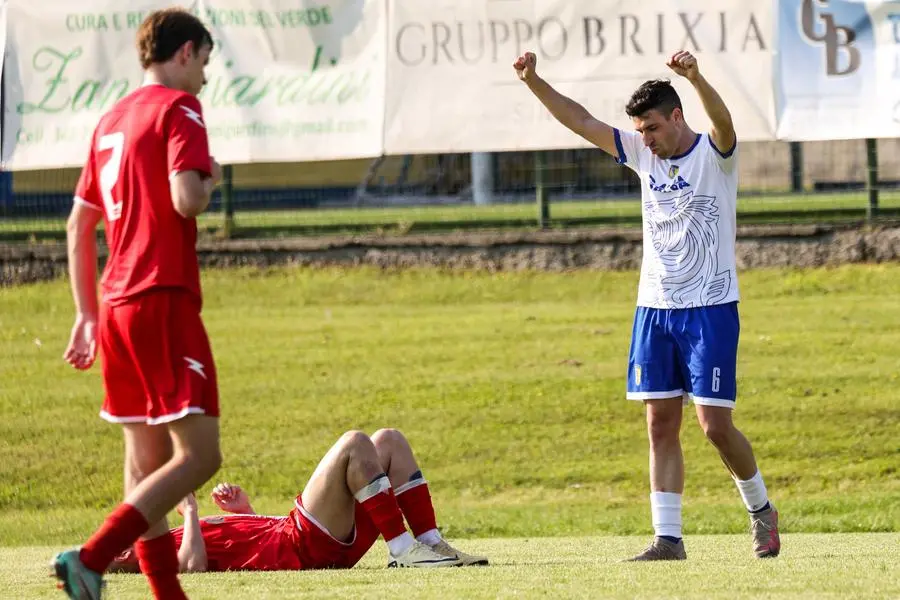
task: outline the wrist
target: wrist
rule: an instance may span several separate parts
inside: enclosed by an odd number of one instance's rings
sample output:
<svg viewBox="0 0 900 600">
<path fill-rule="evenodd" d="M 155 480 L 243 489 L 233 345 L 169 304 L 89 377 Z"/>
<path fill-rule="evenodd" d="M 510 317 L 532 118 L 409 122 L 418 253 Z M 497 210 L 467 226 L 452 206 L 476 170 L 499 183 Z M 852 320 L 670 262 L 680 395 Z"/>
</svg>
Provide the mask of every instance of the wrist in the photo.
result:
<svg viewBox="0 0 900 600">
<path fill-rule="evenodd" d="M 541 81 L 541 77 L 536 73 L 531 73 L 525 77 L 523 81 L 530 87 L 535 84 Z"/>
</svg>

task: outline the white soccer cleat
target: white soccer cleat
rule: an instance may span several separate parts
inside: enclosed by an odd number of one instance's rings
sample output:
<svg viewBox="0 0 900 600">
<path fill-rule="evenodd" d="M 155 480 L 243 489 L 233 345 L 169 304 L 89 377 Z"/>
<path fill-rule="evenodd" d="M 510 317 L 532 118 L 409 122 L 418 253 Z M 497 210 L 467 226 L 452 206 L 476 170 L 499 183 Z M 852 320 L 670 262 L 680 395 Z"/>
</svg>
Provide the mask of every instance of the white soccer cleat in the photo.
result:
<svg viewBox="0 0 900 600">
<path fill-rule="evenodd" d="M 388 568 L 422 568 L 453 567 L 460 566 L 463 562 L 456 556 L 445 556 L 436 552 L 430 547 L 420 542 L 416 541 L 407 551 L 398 556 L 391 556 L 388 563 Z"/>
<path fill-rule="evenodd" d="M 471 555 L 458 550 L 442 539 L 436 544 L 431 546 L 432 550 L 443 556 L 450 557 L 457 557 L 461 562 L 461 566 L 485 566 L 489 564 L 488 558 L 483 556 Z"/>
</svg>

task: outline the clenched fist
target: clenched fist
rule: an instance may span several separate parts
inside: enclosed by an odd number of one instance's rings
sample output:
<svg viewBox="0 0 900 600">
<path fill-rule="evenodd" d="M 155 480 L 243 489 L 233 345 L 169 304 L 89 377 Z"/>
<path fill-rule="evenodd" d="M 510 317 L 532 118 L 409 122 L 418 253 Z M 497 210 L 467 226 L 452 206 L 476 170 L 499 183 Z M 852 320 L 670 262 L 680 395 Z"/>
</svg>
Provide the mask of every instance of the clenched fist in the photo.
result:
<svg viewBox="0 0 900 600">
<path fill-rule="evenodd" d="M 666 65 L 677 74 L 686 78 L 690 81 L 694 81 L 699 75 L 697 60 L 690 52 L 685 51 L 681 51 L 674 54 Z"/>
<path fill-rule="evenodd" d="M 526 52 L 514 62 L 513 66 L 519 79 L 523 81 L 526 81 L 535 74 L 536 66 L 536 55 L 532 52 Z"/>
</svg>

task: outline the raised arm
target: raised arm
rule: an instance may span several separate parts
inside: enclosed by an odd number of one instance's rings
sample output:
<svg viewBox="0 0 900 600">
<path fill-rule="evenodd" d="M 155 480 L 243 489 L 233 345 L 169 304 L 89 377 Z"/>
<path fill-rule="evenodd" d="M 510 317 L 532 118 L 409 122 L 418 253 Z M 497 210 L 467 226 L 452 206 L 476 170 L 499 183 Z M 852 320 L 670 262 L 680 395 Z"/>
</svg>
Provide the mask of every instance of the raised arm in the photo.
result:
<svg viewBox="0 0 900 600">
<path fill-rule="evenodd" d="M 208 559 L 206 549 L 201 530 L 198 507 L 195 495 L 192 493 L 182 501 L 179 507 L 179 511 L 184 517 L 183 535 L 181 545 L 178 551 L 179 571 L 184 573 L 199 572 L 205 572 L 208 567 Z"/>
<path fill-rule="evenodd" d="M 690 52 L 682 51 L 673 55 L 667 64 L 675 73 L 686 78 L 694 87 L 711 122 L 710 136 L 713 142 L 720 152 L 725 153 L 733 149 L 736 142 L 736 136 L 731 115 L 727 107 L 719 94 L 700 73 L 696 59 Z"/>
<path fill-rule="evenodd" d="M 614 129 L 605 123 L 593 117 L 582 105 L 560 93 L 536 73 L 536 54 L 527 52 L 516 60 L 513 66 L 520 80 L 524 82 L 532 92 L 560 123 L 611 155 L 617 156 L 614 133 Z"/>
</svg>

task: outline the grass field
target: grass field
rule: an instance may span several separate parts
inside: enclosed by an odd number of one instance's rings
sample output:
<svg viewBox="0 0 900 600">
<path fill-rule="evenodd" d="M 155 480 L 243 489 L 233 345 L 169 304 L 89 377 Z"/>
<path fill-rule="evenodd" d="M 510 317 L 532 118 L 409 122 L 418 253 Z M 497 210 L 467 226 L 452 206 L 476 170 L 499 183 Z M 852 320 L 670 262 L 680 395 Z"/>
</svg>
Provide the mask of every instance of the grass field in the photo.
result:
<svg viewBox="0 0 900 600">
<path fill-rule="evenodd" d="M 380 544 L 352 571 L 204 574 L 183 577 L 183 586 L 193 600 L 330 598 L 336 600 L 379 598 L 456 598 L 479 599 L 510 598 L 672 598 L 705 600 L 709 598 L 748 599 L 794 599 L 897 598 L 900 594 L 900 572 L 896 568 L 900 555 L 900 534 L 795 534 L 785 536 L 785 555 L 767 562 L 747 559 L 747 539 L 743 536 L 699 536 L 689 540 L 689 561 L 672 564 L 621 564 L 617 559 L 642 549 L 642 540 L 632 537 L 598 537 L 470 540 L 466 546 L 488 554 L 494 561 L 493 567 L 412 572 L 384 569 L 385 548 Z M 44 564 L 52 553 L 52 548 L 31 547 L 12 550 L 0 548 L 0 598 L 60 599 L 60 595 L 46 577 Z M 110 598 L 137 600 L 147 598 L 147 585 L 141 576 L 125 575 L 109 577 Z"/>
<path fill-rule="evenodd" d="M 649 528 L 645 427 L 640 406 L 623 400 L 624 374 L 637 273 L 549 273 L 483 274 L 412 271 L 337 270 L 205 271 L 205 318 L 217 360 L 223 408 L 224 467 L 217 477 L 245 485 L 261 513 L 285 513 L 320 455 L 344 429 L 394 426 L 406 431 L 431 482 L 442 527 L 451 538 L 475 538 L 472 548 L 492 552 L 499 568 L 417 576 L 364 569 L 351 573 L 203 576 L 188 579 L 199 597 L 385 596 L 393 592 L 453 596 L 573 595 L 650 596 L 664 584 L 678 597 L 844 597 L 862 594 L 897 598 L 897 550 L 900 545 L 900 395 L 897 360 L 900 350 L 900 264 L 815 270 L 759 270 L 742 274 L 742 333 L 737 423 L 752 441 L 792 549 L 781 560 L 759 564 L 749 559 L 746 515 L 732 483 L 693 419 L 687 419 L 683 439 L 688 464 L 684 527 L 698 561 L 643 569 L 618 565 L 615 561 L 646 543 Z M 32 578 L 54 550 L 81 541 L 117 499 L 121 489 L 121 433 L 97 418 L 101 392 L 99 369 L 77 374 L 60 361 L 72 315 L 65 281 L 0 290 L 0 547 L 0 588 L 43 590 Z M 140 580 L 115 579 L 125 598 L 139 597 Z M 824 532 L 855 534 L 837 538 L 797 535 Z M 705 538 L 699 534 L 741 534 Z"/>
<path fill-rule="evenodd" d="M 412 232 L 432 232 L 495 228 L 536 228 L 537 211 L 534 203 L 483 206 L 465 205 L 344 209 L 323 209 L 268 211 L 243 211 L 238 208 L 235 213 L 235 237 L 258 238 L 322 235 L 346 235 L 367 232 L 405 233 Z M 861 221 L 865 219 L 867 199 L 863 192 L 839 194 L 818 194 L 743 196 L 738 200 L 738 213 L 742 224 L 767 223 L 825 223 Z M 638 226 L 640 222 L 640 203 L 635 199 L 584 201 L 551 202 L 551 227 L 617 225 Z M 53 241 L 64 239 L 64 217 L 31 219 L 0 219 L 0 241 Z M 882 190 L 880 204 L 884 218 L 900 217 L 900 191 Z M 211 213 L 200 217 L 199 224 L 203 231 L 213 234 L 222 226 L 223 218 L 220 213 Z"/>
</svg>

